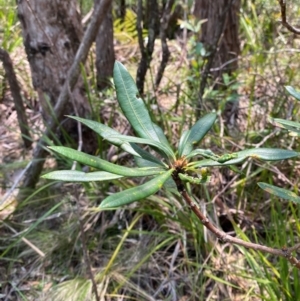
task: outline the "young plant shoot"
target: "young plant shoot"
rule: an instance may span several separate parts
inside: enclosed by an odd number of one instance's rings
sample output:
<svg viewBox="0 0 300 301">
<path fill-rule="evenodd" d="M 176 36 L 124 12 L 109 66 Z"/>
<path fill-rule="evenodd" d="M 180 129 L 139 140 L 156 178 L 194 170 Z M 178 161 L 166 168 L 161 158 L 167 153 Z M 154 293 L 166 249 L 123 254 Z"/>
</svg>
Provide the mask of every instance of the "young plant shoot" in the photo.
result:
<svg viewBox="0 0 300 301">
<path fill-rule="evenodd" d="M 248 157 L 267 161 L 282 160 L 298 156 L 297 152 L 289 150 L 268 148 L 248 149 L 230 154 L 216 155 L 210 150 L 196 148 L 215 123 L 218 114 L 212 112 L 202 117 L 188 130 L 184 131 L 179 141 L 177 149 L 170 145 L 163 131 L 157 124 L 153 123 L 144 102 L 138 95 L 138 91 L 135 82 L 127 70 L 119 61 L 114 64 L 114 72 L 113 77 L 118 101 L 123 113 L 138 137 L 123 135 L 103 124 L 78 117 L 70 117 L 84 124 L 93 130 L 109 143 L 115 145 L 134 157 L 137 166 L 132 168 L 118 165 L 67 147 L 50 147 L 51 150 L 70 159 L 98 170 L 87 174 L 80 171 L 55 171 L 42 176 L 48 179 L 74 182 L 93 181 L 104 181 L 118 179 L 122 177 L 151 177 L 144 184 L 110 195 L 99 204 L 99 210 L 115 209 L 136 201 L 141 201 L 154 194 L 161 189 L 166 181 L 173 181 L 185 201 L 205 226 L 210 230 L 220 239 L 254 249 L 272 253 L 269 249 L 277 251 L 273 254 L 285 256 L 276 250 L 269 248 L 265 250 L 259 245 L 249 243 L 227 235 L 210 223 L 206 217 L 188 194 L 185 188 L 186 183 L 197 185 L 206 183 L 209 179 L 208 168 L 218 166 L 229 166 L 241 163 Z M 147 145 L 151 151 L 147 151 L 139 145 Z"/>
</svg>

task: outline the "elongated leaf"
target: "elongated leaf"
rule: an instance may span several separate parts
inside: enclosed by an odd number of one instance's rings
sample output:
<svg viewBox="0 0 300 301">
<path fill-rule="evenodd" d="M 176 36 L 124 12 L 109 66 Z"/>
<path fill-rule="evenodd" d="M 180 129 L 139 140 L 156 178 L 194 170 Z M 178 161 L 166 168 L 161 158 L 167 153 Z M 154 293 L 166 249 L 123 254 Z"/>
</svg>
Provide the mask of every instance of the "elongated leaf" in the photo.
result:
<svg viewBox="0 0 300 301">
<path fill-rule="evenodd" d="M 276 124 L 282 128 L 284 128 L 290 131 L 294 132 L 298 134 L 300 134 L 300 123 L 288 120 L 275 118 L 271 120 L 275 122 Z"/>
<path fill-rule="evenodd" d="M 119 102 L 121 108 L 125 116 L 139 137 L 143 138 L 150 139 L 160 142 L 159 138 L 152 124 L 152 122 L 147 109 L 142 99 L 137 97 L 139 93 L 137 89 L 136 85 L 133 79 L 125 67 L 121 63 L 116 61 L 114 67 L 113 75 L 114 79 L 114 83 L 116 88 L 117 98 Z"/>
<path fill-rule="evenodd" d="M 147 168 L 131 168 L 117 165 L 96 157 L 84 153 L 76 150 L 65 147 L 57 146 L 55 147 L 48 147 L 52 150 L 69 158 L 73 160 L 100 170 L 106 171 L 114 174 L 119 175 L 131 177 L 136 177 L 154 175 L 161 174 L 165 172 L 166 170 L 162 168 L 155 168 L 151 167 Z"/>
<path fill-rule="evenodd" d="M 147 160 L 158 164 L 162 166 L 166 166 L 163 163 L 148 152 L 144 150 L 135 144 L 134 143 L 124 142 L 125 141 L 120 139 L 113 137 L 117 135 L 121 135 L 120 133 L 114 130 L 107 126 L 97 122 L 86 119 L 80 118 L 81 117 L 68 116 L 71 118 L 81 122 L 93 130 L 97 133 L 102 137 L 112 144 L 120 147 L 125 151 L 133 155 L 138 157 L 142 157 Z"/>
<path fill-rule="evenodd" d="M 299 154 L 298 152 L 289 150 L 274 148 L 260 148 L 256 149 L 249 149 L 241 151 L 236 153 L 239 157 L 245 156 L 267 161 L 274 161 L 287 159 L 298 156 Z"/>
<path fill-rule="evenodd" d="M 196 161 L 189 164 L 189 166 L 191 166 L 194 168 L 210 167 L 217 166 L 225 166 L 237 164 L 244 161 L 247 158 L 245 157 L 240 157 L 231 160 L 224 163 L 221 163 L 214 160 L 209 159 L 205 159 L 200 161 Z"/>
<path fill-rule="evenodd" d="M 290 86 L 285 86 L 285 88 L 290 95 L 294 97 L 299 101 L 300 101 L 300 92 L 299 92 L 292 87 Z"/>
<path fill-rule="evenodd" d="M 145 198 L 156 193 L 162 187 L 166 180 L 170 178 L 173 171 L 171 168 L 170 170 L 159 176 L 158 176 L 142 185 L 132 188 L 123 191 L 115 194 L 110 195 L 110 196 L 103 200 L 99 207 L 100 209 L 109 208 L 114 208 L 129 204 L 135 201 L 137 201 Z"/>
<path fill-rule="evenodd" d="M 171 176 L 164 184 L 163 187 L 165 189 L 168 191 L 172 192 L 173 193 L 178 193 L 177 187 L 175 182 Z"/>
<path fill-rule="evenodd" d="M 165 145 L 167 148 L 172 149 L 162 129 L 162 128 L 157 125 L 158 124 L 152 123 L 153 126 L 161 143 Z"/>
<path fill-rule="evenodd" d="M 178 153 L 180 157 L 182 153 L 185 146 L 186 140 L 187 138 L 190 134 L 190 130 L 187 130 L 183 131 L 183 132 L 180 138 L 178 145 Z"/>
<path fill-rule="evenodd" d="M 197 121 L 195 125 L 191 128 L 189 132 L 185 134 L 185 136 L 179 144 L 178 151 L 179 156 L 185 156 L 189 154 L 192 150 L 195 144 L 199 143 L 211 128 L 213 125 L 216 119 L 217 115 L 215 113 L 211 113 L 206 115 Z"/>
<path fill-rule="evenodd" d="M 149 145 L 157 148 L 160 150 L 169 158 L 175 159 L 175 155 L 173 151 L 161 143 L 153 140 L 141 138 L 131 136 L 119 135 L 121 134 L 114 136 L 110 137 L 112 138 L 116 138 L 121 140 L 125 142 L 131 142 Z"/>
<path fill-rule="evenodd" d="M 190 166 L 197 167 L 220 166 L 234 165 L 243 161 L 249 157 L 266 161 L 274 161 L 292 158 L 293 157 L 299 156 L 299 153 L 294 151 L 281 149 L 265 148 L 259 148 L 257 149 L 249 149 L 234 153 L 236 157 L 227 161 L 223 163 L 218 162 L 210 159 L 193 162 L 188 165 Z"/>
<path fill-rule="evenodd" d="M 276 186 L 261 182 L 258 183 L 258 184 L 260 188 L 261 188 L 269 193 L 284 199 L 300 204 L 300 197 L 298 196 L 293 192 Z"/>
<path fill-rule="evenodd" d="M 138 167 L 161 167 L 161 165 L 145 159 L 140 157 L 134 157 L 135 162 Z"/>
<path fill-rule="evenodd" d="M 142 160 L 149 162 L 149 165 L 145 165 L 144 167 L 149 166 L 158 166 L 167 167 L 168 169 L 168 165 L 166 164 L 161 160 L 160 160 L 154 156 L 150 153 L 146 151 L 137 145 L 133 143 L 130 143 L 132 147 L 139 155 L 140 156 L 135 156 L 135 160 L 136 158 L 140 158 Z"/>
<path fill-rule="evenodd" d="M 54 171 L 44 175 L 41 177 L 44 178 L 54 180 L 66 181 L 71 182 L 83 182 L 100 181 L 104 181 L 122 178 L 123 176 L 118 175 L 103 171 L 86 173 L 81 171 L 71 170 L 62 170 L 58 171 Z"/>
<path fill-rule="evenodd" d="M 186 156 L 187 160 L 189 158 L 191 158 L 198 155 L 203 156 L 205 158 L 210 158 L 214 157 L 214 159 L 218 157 L 218 156 L 209 149 L 196 149 L 192 151 Z"/>
<path fill-rule="evenodd" d="M 120 135 L 120 133 L 116 131 L 105 125 L 98 122 L 78 117 L 74 116 L 68 116 L 68 117 L 76 120 L 81 122 L 101 136 L 101 137 L 105 139 L 110 143 L 119 147 L 120 147 L 127 152 L 133 155 L 138 156 L 140 155 L 131 147 L 130 143 L 125 142 L 125 143 L 119 139 L 115 138 L 112 138 L 112 136 Z"/>
</svg>

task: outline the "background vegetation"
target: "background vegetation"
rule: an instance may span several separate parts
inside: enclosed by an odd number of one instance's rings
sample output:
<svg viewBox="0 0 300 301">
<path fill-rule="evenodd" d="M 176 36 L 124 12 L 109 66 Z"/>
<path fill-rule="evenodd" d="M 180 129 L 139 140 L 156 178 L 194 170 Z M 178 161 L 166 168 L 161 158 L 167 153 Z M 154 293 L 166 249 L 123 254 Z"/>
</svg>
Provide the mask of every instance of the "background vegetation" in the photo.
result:
<svg viewBox="0 0 300 301">
<path fill-rule="evenodd" d="M 15 187 L 9 199 L 1 202 L 0 217 L 0 300 L 93 300 L 91 271 L 97 284 L 100 300 L 296 300 L 300 294 L 299 272 L 284 259 L 220 243 L 183 204 L 179 195 L 162 192 L 122 209 L 98 213 L 93 210 L 106 195 L 140 184 L 128 179 L 82 184 L 65 184 L 41 179 L 34 191 L 20 201 L 15 200 L 19 187 Z M 275 125 L 271 118 L 291 119 L 299 122 L 299 103 L 287 94 L 284 85 L 299 88 L 299 38 L 285 29 L 280 22 L 280 8 L 276 0 L 250 1 L 243 0 L 240 8 L 239 33 L 241 52 L 238 58 L 238 68 L 234 74 L 223 74 L 216 90 L 214 80 L 209 80 L 205 90 L 205 100 L 201 114 L 215 110 L 219 113 L 218 121 L 201 146 L 220 154 L 252 147 L 277 147 L 299 151 L 298 138 Z M 299 159 L 269 164 L 250 160 L 239 166 L 239 174 L 227 169 L 212 169 L 210 184 L 191 188 L 197 201 L 215 224 L 230 234 L 272 247 L 292 246 L 299 242 L 299 207 L 268 194 L 257 186 L 257 182 L 264 182 L 286 188 L 298 194 L 299 186 Z M 182 132 L 194 123 L 200 82 L 199 64 L 204 63 L 203 55 L 197 51 L 195 34 L 202 26 L 196 27 L 187 7 L 185 23 L 191 28 L 185 40 L 182 35 L 168 41 L 171 55 L 158 91 L 154 89 L 154 77 L 159 67 L 161 49 L 157 38 L 144 90 L 144 99 L 154 121 L 163 127 L 167 136 L 176 144 Z M 38 106 L 37 96 L 32 87 L 29 67 L 22 43 L 21 32 L 14 1 L 0 1 L 0 35 L 1 47 L 8 51 L 13 61 L 25 105 L 33 141 L 37 141 L 44 129 Z M 32 157 L 31 149 L 27 150 L 23 147 L 14 107 L 4 71 L 0 69 L 0 76 L 0 143 L 0 164 L 1 196 L 5 195 Z M 96 88 L 93 49 L 88 59 L 90 74 L 84 74 L 86 94 L 92 106 L 92 119 L 106 124 L 123 133 L 131 132 L 116 103 L 114 90 L 109 88 L 100 92 Z M 122 62 L 135 78 L 140 55 L 136 28 L 136 4 L 128 0 L 125 18 L 121 21 L 117 2 L 113 6 L 116 59 Z M 98 138 L 94 153 L 110 161 L 132 166 L 132 158 L 110 146 L 106 141 Z M 43 173 L 56 169 L 70 169 L 73 163 L 54 154 L 45 163 Z M 296 22 L 300 7 L 291 1 L 288 7 L 288 17 L 292 24 Z M 80 1 L 82 16 L 89 12 L 94 3 L 87 1 Z M 49 141 L 49 146 L 62 144 L 58 139 Z M 71 138 L 63 145 L 72 145 Z M 147 27 L 143 34 L 147 37 Z M 86 255 L 83 246 L 89 251 Z"/>
</svg>

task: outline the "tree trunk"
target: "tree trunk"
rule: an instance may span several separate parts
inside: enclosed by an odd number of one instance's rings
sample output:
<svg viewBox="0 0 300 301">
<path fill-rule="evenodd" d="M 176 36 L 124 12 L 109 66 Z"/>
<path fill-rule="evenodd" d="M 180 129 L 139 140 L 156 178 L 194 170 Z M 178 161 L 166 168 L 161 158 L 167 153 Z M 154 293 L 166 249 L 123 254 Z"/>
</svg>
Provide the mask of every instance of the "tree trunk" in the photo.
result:
<svg viewBox="0 0 300 301">
<path fill-rule="evenodd" d="M 18 0 L 18 16 L 21 23 L 24 44 L 31 70 L 33 86 L 37 92 L 42 111 L 43 118 L 47 122 L 51 115 L 49 104 L 53 107 L 55 105 L 62 87 L 66 79 L 67 73 L 73 61 L 81 40 L 83 33 L 80 16 L 77 10 L 76 4 L 76 0 L 58 0 L 54 1 L 48 0 Z M 68 104 L 64 109 L 64 114 L 73 114 L 75 105 L 78 115 L 86 115 L 89 110 L 89 106 L 83 94 L 82 80 L 78 80 L 77 84 L 73 92 Z"/>
<path fill-rule="evenodd" d="M 102 24 L 99 29 L 96 40 L 96 57 L 97 79 L 97 85 L 100 90 L 104 89 L 110 85 L 109 79 L 113 74 L 113 68 L 115 60 L 114 46 L 113 41 L 113 29 L 112 10 L 112 6 L 111 4 L 109 10 Z"/>
<path fill-rule="evenodd" d="M 238 34 L 239 24 L 239 17 L 238 17 L 240 6 L 240 0 L 235 0 L 227 12 L 225 11 L 230 4 L 230 0 L 195 0 L 194 15 L 199 20 L 207 19 L 206 23 L 202 24 L 199 39 L 199 41 L 203 43 L 206 49 L 209 51 L 214 47 L 214 37 L 217 29 L 222 23 L 221 19 L 225 12 L 226 13 L 224 26 L 222 29 L 222 34 L 217 46 L 217 50 L 214 57 L 212 65 L 212 69 L 217 69 L 212 72 L 213 77 L 216 78 L 225 72 L 230 74 L 237 69 L 238 65 L 237 58 L 240 52 L 240 47 Z"/>
</svg>

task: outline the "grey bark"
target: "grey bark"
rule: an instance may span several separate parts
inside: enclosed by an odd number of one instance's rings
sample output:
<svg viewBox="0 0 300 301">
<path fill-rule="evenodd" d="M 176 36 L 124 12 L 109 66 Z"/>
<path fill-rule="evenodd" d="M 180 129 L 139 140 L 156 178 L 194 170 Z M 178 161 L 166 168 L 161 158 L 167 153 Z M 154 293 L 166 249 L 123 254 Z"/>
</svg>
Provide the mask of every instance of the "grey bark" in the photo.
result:
<svg viewBox="0 0 300 301">
<path fill-rule="evenodd" d="M 209 54 L 207 58 L 206 63 L 201 75 L 198 101 L 196 113 L 196 118 L 200 117 L 203 104 L 203 97 L 208 77 L 211 74 L 213 78 L 219 78 L 224 72 L 230 74 L 237 69 L 238 65 L 237 59 L 240 52 L 238 33 L 238 14 L 240 6 L 240 0 L 218 0 L 214 1 L 204 0 L 199 0 L 195 1 L 194 14 L 199 20 L 207 19 L 207 22 L 203 23 L 201 29 L 199 39 L 204 45 Z M 230 115 L 234 111 L 230 109 Z M 234 105 L 234 110 L 237 108 Z M 228 107 L 229 103 L 225 105 Z"/>
<path fill-rule="evenodd" d="M 113 38 L 113 30 L 112 9 L 112 5 L 111 5 L 99 29 L 96 40 L 96 57 L 97 79 L 97 85 L 100 90 L 104 89 L 110 85 L 109 79 L 113 74 L 113 69 L 115 58 Z"/>
<path fill-rule="evenodd" d="M 55 106 L 54 111 L 55 115 L 58 119 L 62 117 L 65 107 L 67 104 L 70 97 L 69 92 L 74 90 L 76 84 L 80 74 L 80 65 L 85 63 L 90 48 L 96 37 L 99 27 L 105 16 L 109 6 L 111 4 L 111 0 L 100 0 L 95 6 L 91 21 L 85 33 L 70 69 L 67 73 L 66 79 L 64 83 Z M 46 148 L 47 144 L 47 139 L 57 126 L 55 118 L 50 118 L 47 129 L 39 140 L 35 149 L 34 150 L 34 156 L 26 176 L 24 184 L 24 188 L 34 188 L 38 180 L 42 170 L 44 161 L 48 153 Z M 18 199 L 22 199 L 22 192 L 18 197 Z"/>
<path fill-rule="evenodd" d="M 18 16 L 21 23 L 23 37 L 26 54 L 30 65 L 33 85 L 38 94 L 39 101 L 42 109 L 42 114 L 45 121 L 48 121 L 51 115 L 51 109 L 48 104 L 54 107 L 58 99 L 59 95 L 66 80 L 68 71 L 73 61 L 81 40 L 83 32 L 80 15 L 77 10 L 77 5 L 76 0 L 18 0 Z M 89 110 L 89 105 L 83 94 L 82 83 L 80 79 L 73 90 L 73 98 L 77 109 L 80 115 L 85 115 Z M 71 114 L 73 106 L 70 100 L 68 104 L 63 108 L 64 114 Z"/>
<path fill-rule="evenodd" d="M 219 76 L 224 72 L 230 73 L 235 70 L 238 66 L 237 58 L 240 52 L 240 47 L 238 31 L 239 27 L 239 17 L 238 17 L 241 1 L 237 0 L 233 1 L 229 0 L 195 0 L 194 15 L 199 20 L 207 19 L 206 23 L 202 24 L 199 39 L 206 47 L 209 50 L 215 47 L 215 34 L 219 26 L 221 26 L 221 36 L 217 43 L 217 49 L 211 68 L 216 69 L 212 74 L 215 78 Z M 222 22 L 222 17 L 225 11 L 226 13 L 224 22 Z M 233 61 L 222 68 L 219 68 L 230 61 Z M 226 9 L 230 4 L 230 9 L 226 12 Z"/>
</svg>

